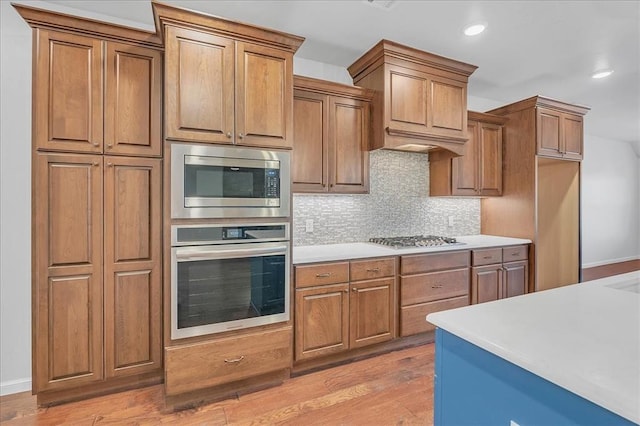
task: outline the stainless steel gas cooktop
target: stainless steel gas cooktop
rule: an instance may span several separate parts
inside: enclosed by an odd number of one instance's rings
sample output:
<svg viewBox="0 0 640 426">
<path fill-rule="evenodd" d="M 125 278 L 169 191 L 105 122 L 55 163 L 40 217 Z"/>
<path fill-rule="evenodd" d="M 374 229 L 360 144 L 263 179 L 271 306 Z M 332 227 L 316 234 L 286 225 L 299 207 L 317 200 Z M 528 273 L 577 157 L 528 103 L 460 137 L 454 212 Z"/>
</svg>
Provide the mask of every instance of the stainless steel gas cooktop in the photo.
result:
<svg viewBox="0 0 640 426">
<path fill-rule="evenodd" d="M 416 236 L 405 236 L 382 238 L 370 238 L 369 242 L 389 246 L 394 248 L 411 247 L 425 247 L 446 245 L 463 244 L 465 243 L 458 242 L 455 238 L 449 237 L 429 235 L 420 235 Z"/>
</svg>

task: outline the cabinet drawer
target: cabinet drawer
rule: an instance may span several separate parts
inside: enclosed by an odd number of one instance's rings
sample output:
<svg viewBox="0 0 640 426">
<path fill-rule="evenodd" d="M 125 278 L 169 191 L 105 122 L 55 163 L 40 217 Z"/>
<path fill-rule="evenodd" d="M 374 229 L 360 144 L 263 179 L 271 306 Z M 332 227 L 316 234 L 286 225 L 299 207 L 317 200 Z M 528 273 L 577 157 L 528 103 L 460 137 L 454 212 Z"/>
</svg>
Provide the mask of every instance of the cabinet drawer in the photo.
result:
<svg viewBox="0 0 640 426">
<path fill-rule="evenodd" d="M 190 345 L 167 348 L 165 352 L 165 389 L 166 395 L 174 395 L 235 381 L 283 369 L 289 368 L 292 360 L 292 330 L 289 328 L 221 339 Z"/>
<path fill-rule="evenodd" d="M 434 330 L 436 326 L 426 321 L 426 316 L 431 313 L 437 312 L 460 307 L 467 306 L 469 303 L 468 295 L 434 302 L 425 303 L 401 308 L 401 316 L 400 333 L 401 337 Z"/>
<path fill-rule="evenodd" d="M 401 277 L 401 306 L 405 306 L 465 295 L 469 293 L 469 268 L 464 268 L 451 271 L 445 271 L 411 276 Z"/>
<path fill-rule="evenodd" d="M 350 280 L 353 281 L 367 280 L 372 279 L 395 276 L 395 258 L 387 258 L 383 259 L 368 260 L 356 261 L 350 261 Z"/>
<path fill-rule="evenodd" d="M 455 269 L 469 266 L 469 251 L 462 251 L 458 252 L 451 252 L 402 256 L 400 269 L 402 275 L 416 274 L 451 269 Z"/>
<path fill-rule="evenodd" d="M 295 284 L 296 288 L 317 286 L 320 285 L 342 283 L 349 281 L 349 262 L 338 262 L 334 263 L 319 264 L 304 266 L 295 266 Z"/>
<path fill-rule="evenodd" d="M 488 264 L 502 263 L 502 248 L 490 248 L 492 249 L 473 250 L 472 254 L 472 258 L 473 266 L 490 265 Z"/>
<path fill-rule="evenodd" d="M 520 246 L 507 247 L 503 248 L 503 262 L 509 262 L 513 261 L 526 260 L 528 257 L 528 246 L 524 245 Z"/>
</svg>

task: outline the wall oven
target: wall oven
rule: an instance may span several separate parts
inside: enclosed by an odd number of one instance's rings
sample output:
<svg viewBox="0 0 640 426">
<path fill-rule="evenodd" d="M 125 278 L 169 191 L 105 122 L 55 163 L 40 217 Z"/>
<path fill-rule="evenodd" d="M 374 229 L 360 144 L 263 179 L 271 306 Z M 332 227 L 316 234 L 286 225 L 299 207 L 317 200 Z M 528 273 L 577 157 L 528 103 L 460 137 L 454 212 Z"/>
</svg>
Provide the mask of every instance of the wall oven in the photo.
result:
<svg viewBox="0 0 640 426">
<path fill-rule="evenodd" d="M 171 144 L 171 218 L 271 217 L 288 217 L 290 212 L 290 152 L 238 147 L 183 144 Z"/>
<path fill-rule="evenodd" d="M 256 224 L 174 225 L 171 229 L 172 248 L 171 253 L 172 268 L 171 287 L 171 339 L 178 339 L 280 322 L 289 321 L 290 277 L 290 240 L 288 223 Z"/>
</svg>

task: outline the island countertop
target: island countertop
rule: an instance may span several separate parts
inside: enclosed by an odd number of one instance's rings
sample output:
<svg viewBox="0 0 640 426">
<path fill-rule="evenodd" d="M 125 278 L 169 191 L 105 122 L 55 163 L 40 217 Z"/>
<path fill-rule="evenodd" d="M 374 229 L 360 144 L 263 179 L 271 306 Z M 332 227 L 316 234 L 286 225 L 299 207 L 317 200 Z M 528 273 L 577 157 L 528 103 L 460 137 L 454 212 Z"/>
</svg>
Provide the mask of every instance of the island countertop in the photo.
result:
<svg viewBox="0 0 640 426">
<path fill-rule="evenodd" d="M 321 245 L 299 246 L 293 246 L 293 264 L 300 264 L 331 261 L 405 255 L 413 254 L 463 250 L 496 247 L 530 244 L 531 240 L 525 239 L 484 235 L 473 235 L 471 236 L 460 236 L 456 237 L 458 244 L 424 247 L 395 248 L 368 242 Z"/>
<path fill-rule="evenodd" d="M 633 422 L 640 424 L 640 271 L 629 273 L 541 292 L 430 314 L 427 320 L 446 331 L 463 339 Z"/>
</svg>

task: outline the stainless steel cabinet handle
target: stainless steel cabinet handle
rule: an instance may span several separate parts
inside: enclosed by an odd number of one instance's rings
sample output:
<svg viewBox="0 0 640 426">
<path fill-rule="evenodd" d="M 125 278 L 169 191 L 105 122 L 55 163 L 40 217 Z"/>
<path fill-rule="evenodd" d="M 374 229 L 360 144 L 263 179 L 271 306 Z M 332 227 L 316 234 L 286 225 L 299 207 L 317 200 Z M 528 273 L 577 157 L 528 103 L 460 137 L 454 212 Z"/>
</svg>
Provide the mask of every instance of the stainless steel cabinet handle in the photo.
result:
<svg viewBox="0 0 640 426">
<path fill-rule="evenodd" d="M 380 268 L 374 268 L 370 269 L 365 270 L 368 272 L 380 272 Z"/>
<path fill-rule="evenodd" d="M 238 357 L 240 358 L 230 359 L 224 359 L 224 362 L 227 363 L 231 364 L 235 363 L 239 363 L 241 361 L 246 357 L 242 356 Z"/>
<path fill-rule="evenodd" d="M 439 284 L 436 284 L 431 287 L 434 289 L 444 288 L 443 287 L 443 285 Z"/>
<path fill-rule="evenodd" d="M 323 273 L 319 274 L 316 274 L 316 278 L 326 278 L 331 276 L 331 273 Z"/>
</svg>

